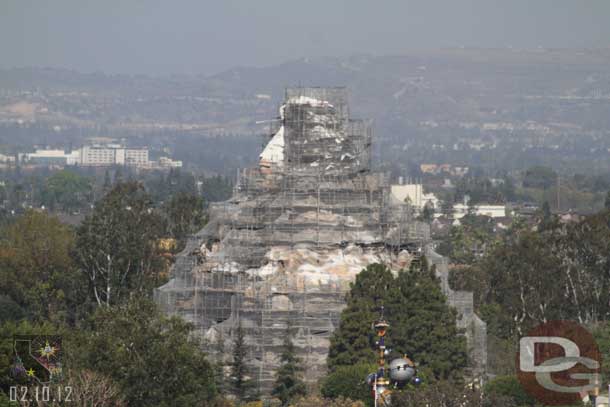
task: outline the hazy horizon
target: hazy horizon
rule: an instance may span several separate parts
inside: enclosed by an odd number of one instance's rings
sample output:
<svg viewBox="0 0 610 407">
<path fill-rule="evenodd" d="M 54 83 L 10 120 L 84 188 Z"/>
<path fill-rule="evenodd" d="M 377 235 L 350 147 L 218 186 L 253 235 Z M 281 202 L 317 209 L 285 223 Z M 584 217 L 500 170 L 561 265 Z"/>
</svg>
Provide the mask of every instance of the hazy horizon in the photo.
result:
<svg viewBox="0 0 610 407">
<path fill-rule="evenodd" d="M 134 74 L 212 74 L 239 66 L 268 66 L 305 57 L 336 56 L 341 57 L 360 54 L 381 55 L 399 55 L 423 49 L 460 48 L 606 48 L 610 47 L 610 2 L 603 0 L 576 2 L 569 0 L 503 0 L 427 1 L 423 0 L 391 1 L 382 5 L 361 0 L 340 0 L 327 4 L 321 0 L 293 3 L 271 0 L 257 3 L 231 0 L 218 2 L 186 0 L 171 4 L 160 0 L 117 2 L 85 2 L 74 0 L 60 0 L 42 4 L 33 0 L 9 0 L 1 6 L 0 21 L 0 67 L 47 67 L 73 69 L 77 71 Z"/>
</svg>

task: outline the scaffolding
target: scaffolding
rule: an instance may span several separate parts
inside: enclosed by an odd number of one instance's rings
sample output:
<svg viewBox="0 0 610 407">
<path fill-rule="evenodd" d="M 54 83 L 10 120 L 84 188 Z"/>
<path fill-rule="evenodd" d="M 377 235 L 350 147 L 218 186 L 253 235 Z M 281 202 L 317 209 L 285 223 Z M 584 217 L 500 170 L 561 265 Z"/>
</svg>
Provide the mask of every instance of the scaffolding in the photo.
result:
<svg viewBox="0 0 610 407">
<path fill-rule="evenodd" d="M 312 382 L 325 373 L 326 356 L 331 336 L 338 323 L 349 281 L 311 283 L 294 273 L 294 259 L 287 255 L 279 260 L 269 257 L 270 248 L 283 248 L 285 253 L 297 253 L 305 248 L 322 256 L 312 260 L 314 269 L 325 254 L 355 248 L 390 260 L 430 238 L 427 225 L 416 221 L 409 204 L 391 204 L 389 174 L 371 172 L 371 123 L 349 118 L 346 89 L 342 88 L 287 88 L 279 120 L 270 125 L 270 132 L 277 134 L 281 127 L 284 137 L 283 161 L 239 171 L 233 196 L 230 200 L 210 206 L 210 221 L 206 227 L 190 239 L 173 268 L 171 282 L 155 291 L 156 300 L 166 312 L 180 316 L 193 324 L 199 336 L 210 343 L 231 336 L 239 322 L 243 327 L 248 345 L 251 374 L 263 394 L 270 390 L 279 361 L 283 338 L 288 323 L 295 332 L 294 342 L 307 370 L 305 377 Z M 211 345 L 208 352 L 215 354 Z"/>
</svg>

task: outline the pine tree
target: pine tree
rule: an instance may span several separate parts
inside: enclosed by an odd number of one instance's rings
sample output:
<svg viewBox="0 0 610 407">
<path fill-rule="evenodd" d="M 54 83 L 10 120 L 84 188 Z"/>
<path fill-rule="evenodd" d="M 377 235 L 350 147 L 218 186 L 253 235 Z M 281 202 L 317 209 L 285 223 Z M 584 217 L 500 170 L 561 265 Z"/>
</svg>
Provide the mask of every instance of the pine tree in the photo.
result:
<svg viewBox="0 0 610 407">
<path fill-rule="evenodd" d="M 282 356 L 280 357 L 282 365 L 278 371 L 275 386 L 271 394 L 280 399 L 284 407 L 297 396 L 304 396 L 306 393 L 306 388 L 304 382 L 300 379 L 299 375 L 302 370 L 300 359 L 296 355 L 289 324 L 284 340 Z"/>
<path fill-rule="evenodd" d="M 119 166 L 117 166 L 115 170 L 113 183 L 115 184 L 122 183 L 123 181 L 123 177 L 122 168 Z"/>
<path fill-rule="evenodd" d="M 422 219 L 426 222 L 431 222 L 433 219 L 434 213 L 434 209 L 428 205 L 425 205 L 423 209 L 422 215 Z"/>
<path fill-rule="evenodd" d="M 386 315 L 391 325 L 391 338 L 393 348 L 401 353 L 406 353 L 420 364 L 424 370 L 432 374 L 434 378 L 442 380 L 459 378 L 463 367 L 465 367 L 467 359 L 465 338 L 459 334 L 456 324 L 456 312 L 446 304 L 446 298 L 442 292 L 438 279 L 434 276 L 434 270 L 429 268 L 425 256 L 419 263 L 408 271 L 400 271 L 396 279 L 396 285 L 399 291 L 396 299 L 388 304 Z"/>
<path fill-rule="evenodd" d="M 456 328 L 456 313 L 447 304 L 438 280 L 434 275 L 434 270 L 429 268 L 426 260 L 423 256 L 419 261 L 413 263 L 409 271 L 401 271 L 395 279 L 387 267 L 378 264 L 370 265 L 358 275 L 347 297 L 347 306 L 342 313 L 340 325 L 332 337 L 328 360 L 330 370 L 340 366 L 350 366 L 360 363 L 374 363 L 375 355 L 373 351 L 375 338 L 371 323 L 379 317 L 379 305 L 383 303 L 385 310 L 385 317 L 392 326 L 385 345 L 398 353 L 405 353 L 418 363 L 436 379 L 456 378 L 466 363 L 466 348 L 465 341 Z"/>
<path fill-rule="evenodd" d="M 549 203 L 548 201 L 545 201 L 542 206 L 541 211 L 541 217 L 540 221 L 539 228 L 542 231 L 547 230 L 552 228 L 553 224 L 553 218 Z"/>
<path fill-rule="evenodd" d="M 103 192 L 106 193 L 112 188 L 112 184 L 109 172 L 107 169 L 104 176 Z"/>
<path fill-rule="evenodd" d="M 342 312 L 340 325 L 332 337 L 327 364 L 331 370 L 338 366 L 347 366 L 359 363 L 376 363 L 376 356 L 373 350 L 376 338 L 370 324 L 379 316 L 379 306 L 386 302 L 393 290 L 394 280 L 391 272 L 386 266 L 379 264 L 371 264 L 358 274 L 355 281 L 351 284 L 351 288 L 346 298 L 347 306 Z"/>
<path fill-rule="evenodd" d="M 247 370 L 246 361 L 247 351 L 245 341 L 245 335 L 240 319 L 236 330 L 233 351 L 233 360 L 230 365 L 231 369 L 231 374 L 230 381 L 233 392 L 239 401 L 246 401 L 253 387 L 254 387 L 252 381 L 247 376 Z"/>
<path fill-rule="evenodd" d="M 605 198 L 604 207 L 606 209 L 610 209 L 610 192 L 609 190 Z"/>
</svg>

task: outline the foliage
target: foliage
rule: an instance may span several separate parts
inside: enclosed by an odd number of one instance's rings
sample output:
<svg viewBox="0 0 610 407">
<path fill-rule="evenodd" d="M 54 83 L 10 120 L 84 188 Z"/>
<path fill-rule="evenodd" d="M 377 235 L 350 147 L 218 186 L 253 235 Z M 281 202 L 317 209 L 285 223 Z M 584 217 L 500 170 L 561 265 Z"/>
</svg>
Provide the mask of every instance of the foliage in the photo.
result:
<svg viewBox="0 0 610 407">
<path fill-rule="evenodd" d="M 74 233 L 69 227 L 63 224 L 55 217 L 44 212 L 28 211 L 4 231 L 6 238 L 0 245 L 0 293 L 5 299 L 6 303 L 24 310 L 29 317 L 36 320 L 73 321 L 81 311 L 81 305 L 84 301 L 81 294 L 84 281 L 77 272 L 70 253 L 74 245 Z"/>
<path fill-rule="evenodd" d="M 557 179 L 557 175 L 551 168 L 540 166 L 536 166 L 528 169 L 525 173 L 523 179 L 523 186 L 527 188 L 547 189 L 554 185 Z"/>
<path fill-rule="evenodd" d="M 419 363 L 424 374 L 432 379 L 461 379 L 461 370 L 466 364 L 466 346 L 465 339 L 458 331 L 456 325 L 456 312 L 446 304 L 446 299 L 434 274 L 423 264 L 421 269 L 413 268 L 407 271 L 401 271 L 396 278 L 396 285 L 401 295 L 397 300 L 389 303 L 387 307 L 388 317 L 391 324 L 390 336 L 391 340 L 390 346 L 401 353 L 409 354 L 411 358 Z"/>
<path fill-rule="evenodd" d="M 306 393 L 306 388 L 304 383 L 299 376 L 303 369 L 300 365 L 301 361 L 296 355 L 295 347 L 292 341 L 292 335 L 290 331 L 290 326 L 288 326 L 286 334 L 284 337 L 283 350 L 280 357 L 281 365 L 276 374 L 276 380 L 275 385 L 272 391 L 272 395 L 278 397 L 284 407 L 298 396 L 304 396 Z"/>
<path fill-rule="evenodd" d="M 42 196 L 41 200 L 44 205 L 52 209 L 57 209 L 68 212 L 84 207 L 90 200 L 92 189 L 92 184 L 90 179 L 73 171 L 67 170 L 62 170 L 55 173 L 46 179 L 45 187 L 42 192 Z"/>
<path fill-rule="evenodd" d="M 96 372 L 88 370 L 82 370 L 80 371 L 68 371 L 66 385 L 72 387 L 71 399 L 76 405 L 96 407 L 106 407 L 104 406 L 118 407 L 127 406 L 117 385 L 109 378 Z"/>
<path fill-rule="evenodd" d="M 17 304 L 12 298 L 7 295 L 0 295 L 0 323 L 8 321 L 18 321 L 26 317 L 25 311 L 22 307 Z M 5 274 L 2 271 L 1 274 Z"/>
<path fill-rule="evenodd" d="M 474 291 L 476 307 L 485 311 L 483 316 L 490 324 L 490 332 L 500 337 L 508 338 L 526 331 L 532 326 L 544 321 L 555 319 L 571 319 L 583 324 L 606 320 L 610 315 L 610 259 L 607 254 L 610 250 L 610 212 L 606 211 L 588 217 L 580 222 L 564 225 L 554 222 L 551 226 L 538 231 L 525 228 L 508 233 L 499 244 L 469 270 L 462 270 L 459 276 L 453 278 L 459 288 Z"/>
<path fill-rule="evenodd" d="M 433 220 L 434 214 L 434 208 L 429 205 L 425 205 L 422 212 L 422 220 L 424 220 L 426 222 L 430 222 Z"/>
<path fill-rule="evenodd" d="M 67 347 L 70 365 L 78 369 L 89 369 L 110 379 L 120 388 L 126 402 L 129 406 L 159 406 L 192 405 L 213 400 L 216 394 L 212 369 L 201 350 L 200 345 L 190 334 L 192 326 L 178 318 L 162 316 L 154 304 L 146 299 L 135 298 L 121 305 L 98 308 L 84 329 L 72 333 Z"/>
<path fill-rule="evenodd" d="M 595 325 L 591 331 L 594 337 L 595 341 L 598 346 L 601 356 L 603 362 L 601 368 L 601 379 L 602 383 L 608 383 L 610 379 L 610 364 L 605 361 L 610 360 L 610 323 L 606 321 L 603 322 Z"/>
<path fill-rule="evenodd" d="M 194 195 L 181 192 L 173 196 L 164 206 L 164 212 L 167 219 L 167 225 L 168 231 L 171 236 L 179 241 L 183 241 L 188 235 L 201 229 L 205 224 L 206 220 L 206 216 L 203 199 Z"/>
<path fill-rule="evenodd" d="M 160 203 L 168 202 L 172 196 L 179 194 L 196 195 L 195 177 L 190 173 L 181 171 L 180 169 L 172 169 L 166 173 L 164 172 L 155 172 L 145 180 L 146 189 L 149 193 L 154 201 Z"/>
<path fill-rule="evenodd" d="M 370 265 L 358 275 L 347 297 L 347 306 L 342 313 L 340 326 L 331 339 L 328 362 L 331 371 L 340 366 L 348 366 L 360 363 L 375 363 L 374 347 L 375 335 L 370 325 L 378 316 L 378 306 L 382 301 L 386 310 L 385 317 L 391 325 L 386 345 L 399 354 L 407 354 L 414 360 L 418 361 L 431 378 L 440 379 L 460 378 L 461 369 L 466 365 L 466 351 L 465 340 L 456 329 L 456 313 L 448 305 L 433 271 L 428 268 L 425 260 L 414 264 L 409 271 L 400 271 L 395 279 L 388 267 L 378 264 Z"/>
<path fill-rule="evenodd" d="M 471 388 L 470 386 L 458 385 L 454 383 L 445 381 L 441 381 L 436 383 L 426 384 L 416 388 L 409 388 L 404 391 L 396 392 L 392 393 L 392 399 L 393 405 L 406 406 L 465 407 L 525 407 L 520 405 L 516 405 L 511 398 L 503 395 L 481 393 L 479 390 Z"/>
<path fill-rule="evenodd" d="M 390 270 L 383 265 L 373 264 L 368 266 L 358 274 L 354 282 L 350 284 L 350 290 L 346 298 L 347 305 L 341 314 L 341 319 L 339 327 L 332 336 L 327 363 L 331 371 L 340 366 L 349 366 L 361 363 L 376 363 L 376 355 L 373 349 L 376 338 L 375 334 L 371 327 L 371 322 L 378 318 L 380 302 L 387 303 L 387 299 L 394 297 L 390 293 L 394 288 L 394 278 Z"/>
<path fill-rule="evenodd" d="M 17 335 L 34 335 L 32 334 L 42 335 L 46 334 L 51 335 L 57 334 L 58 330 L 55 326 L 48 322 L 40 323 L 34 323 L 27 321 L 22 321 L 18 323 L 11 321 L 0 323 L 0 394 L 4 393 L 9 395 L 9 387 L 15 384 L 15 379 L 10 376 L 10 367 L 13 363 L 14 359 L 13 337 Z"/>
<path fill-rule="evenodd" d="M 300 399 L 290 404 L 290 407 L 322 407 L 320 406 L 329 407 L 365 407 L 365 404 L 360 401 L 353 401 L 348 398 L 339 397 L 332 399 L 322 399 L 317 396 L 312 396 Z"/>
<path fill-rule="evenodd" d="M 233 184 L 230 178 L 217 175 L 218 176 L 203 178 L 201 181 L 201 191 L 203 196 L 207 201 L 212 202 L 224 201 L 230 198 L 232 194 L 233 188 Z"/>
<path fill-rule="evenodd" d="M 470 199 L 470 203 L 475 204 L 484 203 L 497 204 L 501 204 L 506 202 L 515 200 L 517 196 L 514 185 L 511 179 L 507 177 L 501 179 L 501 181 L 495 184 L 487 177 L 475 176 L 466 176 L 457 181 L 453 202 L 462 202 L 467 195 Z"/>
<path fill-rule="evenodd" d="M 486 395 L 504 397 L 513 401 L 516 406 L 532 406 L 537 402 L 528 394 L 527 394 L 518 380 L 515 376 L 498 376 L 488 382 L 484 388 L 484 392 Z"/>
<path fill-rule="evenodd" d="M 356 400 L 360 400 L 368 406 L 373 402 L 371 390 L 369 386 L 365 385 L 365 378 L 370 374 L 378 370 L 377 364 L 365 363 L 358 364 L 349 366 L 338 366 L 322 380 L 321 394 L 325 397 L 335 399 L 341 397 L 350 398 Z"/>
<path fill-rule="evenodd" d="M 92 299 L 100 305 L 112 305 L 122 303 L 131 292 L 149 293 L 151 288 L 160 284 L 163 265 L 155 244 L 162 234 L 162 218 L 153 210 L 151 201 L 141 184 L 135 182 L 117 183 L 96 206 L 92 214 L 87 216 L 77 231 L 76 248 L 76 259 L 79 267 L 88 278 Z"/>
<path fill-rule="evenodd" d="M 246 359 L 247 355 L 247 350 L 245 342 L 245 333 L 240 320 L 236 329 L 233 347 L 233 359 L 230 365 L 231 371 L 230 382 L 232 391 L 239 401 L 245 401 L 251 399 L 251 394 L 254 389 L 254 384 L 248 376 Z"/>
<path fill-rule="evenodd" d="M 498 236 L 493 219 L 487 216 L 478 216 L 469 214 L 463 217 L 459 226 L 452 226 L 449 234 L 443 243 L 444 251 L 444 255 L 449 256 L 453 264 L 470 264 L 474 263 L 476 259 L 488 251 L 496 243 Z"/>
</svg>

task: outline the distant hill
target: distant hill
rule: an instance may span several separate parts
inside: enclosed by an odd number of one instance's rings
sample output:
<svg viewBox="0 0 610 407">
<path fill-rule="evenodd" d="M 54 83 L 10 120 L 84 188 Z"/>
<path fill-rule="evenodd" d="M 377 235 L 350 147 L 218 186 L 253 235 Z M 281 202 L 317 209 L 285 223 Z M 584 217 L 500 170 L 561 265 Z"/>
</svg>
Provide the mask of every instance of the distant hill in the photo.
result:
<svg viewBox="0 0 610 407">
<path fill-rule="evenodd" d="M 437 152 L 428 157 L 440 162 L 456 155 L 452 151 L 469 149 L 474 152 L 461 160 L 468 161 L 481 149 L 496 148 L 504 142 L 530 150 L 541 147 L 557 150 L 567 146 L 576 136 L 596 142 L 588 150 L 602 151 L 610 146 L 610 64 L 610 50 L 578 50 L 448 49 L 432 51 L 419 51 L 397 56 L 374 56 L 362 55 L 345 58 L 321 58 L 301 59 L 262 68 L 239 67 L 211 76 L 164 76 L 86 74 L 60 69 L 32 68 L 0 70 L 0 123 L 34 120 L 38 123 L 93 128 L 102 126 L 109 131 L 122 130 L 136 131 L 141 134 L 162 129 L 210 134 L 259 134 L 265 132 L 265 127 L 254 123 L 277 115 L 277 108 L 286 86 L 345 86 L 350 89 L 353 116 L 374 119 L 376 135 L 395 156 L 398 151 L 422 151 L 423 146 L 437 145 Z M 27 106 L 28 117 L 19 117 L 22 106 Z"/>
</svg>

